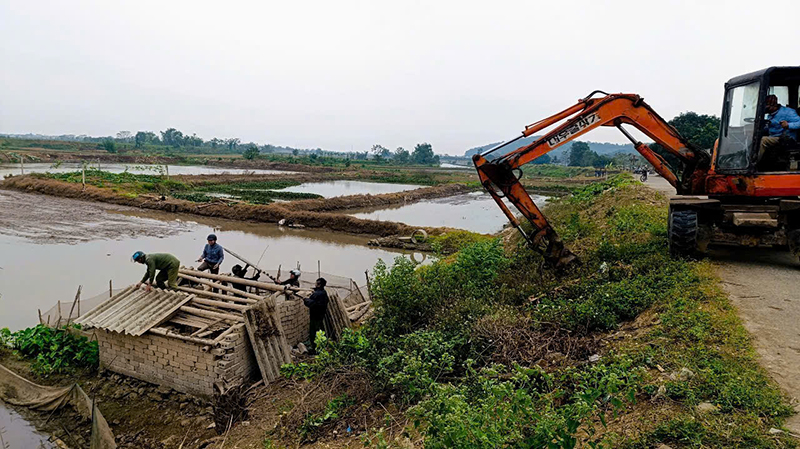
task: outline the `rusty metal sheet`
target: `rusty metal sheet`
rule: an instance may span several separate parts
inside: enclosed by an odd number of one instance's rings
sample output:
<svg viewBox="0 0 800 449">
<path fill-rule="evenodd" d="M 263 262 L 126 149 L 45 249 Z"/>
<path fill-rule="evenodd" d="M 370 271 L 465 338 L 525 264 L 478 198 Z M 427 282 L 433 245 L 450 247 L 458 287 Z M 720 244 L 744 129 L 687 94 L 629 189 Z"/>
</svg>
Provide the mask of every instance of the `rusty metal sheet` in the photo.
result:
<svg viewBox="0 0 800 449">
<path fill-rule="evenodd" d="M 183 293 L 155 288 L 148 292 L 131 286 L 110 298 L 76 320 L 77 324 L 135 336 L 141 335 L 166 320 L 179 311 L 179 308 L 191 300 L 194 296 Z"/>
</svg>

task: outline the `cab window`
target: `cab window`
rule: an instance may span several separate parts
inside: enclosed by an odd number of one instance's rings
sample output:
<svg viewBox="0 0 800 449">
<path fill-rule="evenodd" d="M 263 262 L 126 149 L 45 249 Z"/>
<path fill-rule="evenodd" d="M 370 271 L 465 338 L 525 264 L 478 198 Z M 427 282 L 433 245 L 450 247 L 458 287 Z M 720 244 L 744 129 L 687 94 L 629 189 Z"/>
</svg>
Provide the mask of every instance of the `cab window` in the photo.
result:
<svg viewBox="0 0 800 449">
<path fill-rule="evenodd" d="M 725 102 L 726 112 L 719 143 L 716 166 L 721 169 L 745 169 L 748 165 L 748 159 L 754 139 L 754 125 L 758 103 L 760 83 L 759 81 L 727 90 Z"/>
</svg>

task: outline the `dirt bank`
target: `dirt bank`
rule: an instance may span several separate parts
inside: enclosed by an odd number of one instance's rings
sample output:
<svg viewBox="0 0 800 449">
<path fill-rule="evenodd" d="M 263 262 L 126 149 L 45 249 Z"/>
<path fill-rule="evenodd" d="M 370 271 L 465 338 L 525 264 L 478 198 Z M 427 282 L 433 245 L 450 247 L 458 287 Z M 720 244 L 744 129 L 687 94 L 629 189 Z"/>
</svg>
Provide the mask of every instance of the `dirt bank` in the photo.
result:
<svg viewBox="0 0 800 449">
<path fill-rule="evenodd" d="M 344 214 L 326 213 L 287 209 L 288 202 L 266 205 L 258 205 L 220 202 L 199 204 L 188 201 L 169 198 L 162 200 L 154 196 L 137 196 L 117 193 L 111 190 L 87 185 L 85 191 L 80 184 L 26 176 L 19 176 L 6 179 L 0 183 L 0 188 L 77 199 L 172 212 L 188 213 L 205 216 L 270 223 L 276 223 L 283 219 L 312 228 L 322 228 L 342 232 L 383 236 L 394 235 L 409 235 L 418 228 L 401 223 L 358 219 Z M 430 235 L 437 235 L 445 232 L 446 228 L 425 228 Z M 376 196 L 358 195 L 364 201 L 374 201 Z M 348 201 L 355 206 L 358 200 L 354 198 Z M 397 194 L 386 194 L 399 201 Z"/>
</svg>

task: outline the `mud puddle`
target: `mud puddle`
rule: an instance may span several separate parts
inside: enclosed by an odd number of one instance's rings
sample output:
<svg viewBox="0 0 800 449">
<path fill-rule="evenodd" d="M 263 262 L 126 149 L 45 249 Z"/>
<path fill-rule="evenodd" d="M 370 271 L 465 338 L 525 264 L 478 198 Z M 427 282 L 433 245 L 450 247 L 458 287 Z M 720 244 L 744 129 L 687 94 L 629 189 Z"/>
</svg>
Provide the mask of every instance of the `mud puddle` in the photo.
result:
<svg viewBox="0 0 800 449">
<path fill-rule="evenodd" d="M 311 193 L 320 195 L 326 198 L 349 195 L 370 194 L 374 195 L 378 194 L 393 193 L 412 190 L 422 187 L 418 185 L 381 183 L 357 181 L 337 180 L 339 181 L 330 181 L 306 183 L 291 187 L 279 190 L 278 191 L 301 193 Z"/>
<path fill-rule="evenodd" d="M 8 407 L 0 400 L 0 442 L 4 443 L 9 449 L 44 449 L 57 448 L 57 446 L 49 441 L 49 437 L 42 433 L 38 432 L 34 426 L 14 410 Z"/>
<path fill-rule="evenodd" d="M 266 174 L 291 174 L 297 172 L 262 169 L 249 169 L 221 168 L 205 166 L 161 165 L 139 164 L 120 164 L 116 163 L 102 164 L 92 163 L 88 166 L 97 170 L 98 167 L 104 171 L 115 173 L 121 173 L 125 171 L 136 174 L 166 174 L 168 170 L 169 175 L 197 175 L 220 174 L 241 174 L 245 173 Z M 79 170 L 84 166 L 80 163 L 63 163 L 57 166 L 50 163 L 25 163 L 24 168 L 25 174 L 50 172 L 55 173 L 73 172 Z M 21 169 L 20 164 L 0 164 L 0 180 L 7 175 L 21 175 Z"/>
<path fill-rule="evenodd" d="M 364 271 L 372 269 L 378 259 L 391 260 L 404 253 L 365 246 L 369 237 L 314 230 L 280 228 L 273 224 L 247 223 L 227 220 L 140 210 L 45 196 L 0 190 L 0 265 L 0 326 L 16 330 L 36 324 L 38 320 L 37 308 L 45 311 L 58 301 L 72 301 L 79 284 L 83 286 L 83 299 L 108 291 L 110 279 L 114 288 L 130 285 L 140 280 L 145 270 L 142 265 L 132 263 L 129 258 L 136 251 L 173 253 L 186 265 L 198 265 L 194 261 L 201 255 L 207 234 L 214 232 L 223 246 L 227 246 L 246 258 L 258 262 L 264 269 L 276 269 L 280 264 L 284 273 L 299 263 L 306 277 L 316 277 L 319 260 L 321 271 L 352 278 L 362 286 L 365 282 Z M 228 272 L 238 261 L 227 255 L 221 269 Z M 70 312 L 64 309 L 63 317 Z"/>
<path fill-rule="evenodd" d="M 399 222 L 414 226 L 449 227 L 467 230 L 480 233 L 494 233 L 502 230 L 508 220 L 492 198 L 486 192 L 475 192 L 455 196 L 421 201 L 410 205 L 401 205 L 386 207 L 351 210 L 347 212 L 357 218 Z M 538 207 L 543 207 L 549 197 L 538 195 L 530 195 Z M 507 203 L 511 210 L 517 212 L 513 205 Z"/>
</svg>

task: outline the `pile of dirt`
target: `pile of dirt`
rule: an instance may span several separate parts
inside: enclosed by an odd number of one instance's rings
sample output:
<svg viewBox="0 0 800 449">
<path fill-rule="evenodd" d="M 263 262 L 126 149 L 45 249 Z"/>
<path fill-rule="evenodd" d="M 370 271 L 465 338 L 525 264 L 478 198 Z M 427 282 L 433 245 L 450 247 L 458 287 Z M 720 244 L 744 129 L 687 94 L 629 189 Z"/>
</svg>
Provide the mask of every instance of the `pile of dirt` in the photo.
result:
<svg viewBox="0 0 800 449">
<path fill-rule="evenodd" d="M 85 190 L 81 184 L 64 182 L 30 176 L 17 176 L 6 179 L 0 184 L 1 188 L 86 200 L 178 213 L 187 213 L 205 216 L 270 223 L 277 223 L 282 219 L 311 228 L 323 228 L 335 231 L 357 234 L 368 234 L 381 236 L 398 235 L 409 235 L 418 228 L 401 223 L 360 219 L 342 214 L 292 210 L 287 207 L 290 203 L 279 203 L 263 205 L 224 202 L 204 203 L 200 204 L 188 201 L 169 198 L 162 200 L 155 196 L 136 196 L 117 193 L 112 190 L 86 185 Z M 446 232 L 447 228 L 424 228 L 429 235 L 438 235 Z M 367 195 L 356 195 L 364 203 L 382 195 L 371 195 L 366 199 Z M 356 198 L 350 198 L 350 202 L 355 205 L 360 201 Z"/>
</svg>

